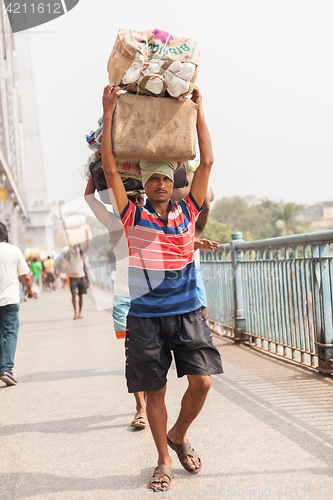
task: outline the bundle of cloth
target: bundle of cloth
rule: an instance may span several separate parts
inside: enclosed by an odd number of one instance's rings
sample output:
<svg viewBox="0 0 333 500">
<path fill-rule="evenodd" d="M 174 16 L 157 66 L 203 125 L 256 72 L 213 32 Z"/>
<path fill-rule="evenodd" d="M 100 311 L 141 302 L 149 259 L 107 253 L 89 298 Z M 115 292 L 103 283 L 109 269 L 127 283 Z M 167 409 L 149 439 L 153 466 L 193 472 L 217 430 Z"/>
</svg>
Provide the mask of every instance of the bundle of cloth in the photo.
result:
<svg viewBox="0 0 333 500">
<path fill-rule="evenodd" d="M 103 127 L 103 119 L 101 116 L 98 120 L 98 127 L 95 131 L 91 130 L 90 133 L 86 134 L 86 141 L 88 144 L 90 149 L 95 153 L 101 146 L 102 135 Z"/>
<path fill-rule="evenodd" d="M 196 42 L 158 29 L 143 32 L 129 29 L 123 29 L 119 32 L 108 62 L 109 81 L 114 84 L 125 86 L 128 90 L 148 95 L 162 96 L 166 95 L 175 98 L 182 98 L 191 93 L 197 77 L 200 55 Z"/>
<path fill-rule="evenodd" d="M 174 61 L 167 69 L 163 69 L 164 61 L 160 59 L 152 60 L 147 65 L 141 53 L 137 52 L 134 58 L 134 62 L 126 72 L 121 82 L 122 85 L 137 84 L 139 88 L 145 89 L 149 92 L 156 95 L 165 95 L 165 90 L 172 97 L 176 98 L 187 95 L 196 67 L 193 63 L 188 62 Z"/>
</svg>

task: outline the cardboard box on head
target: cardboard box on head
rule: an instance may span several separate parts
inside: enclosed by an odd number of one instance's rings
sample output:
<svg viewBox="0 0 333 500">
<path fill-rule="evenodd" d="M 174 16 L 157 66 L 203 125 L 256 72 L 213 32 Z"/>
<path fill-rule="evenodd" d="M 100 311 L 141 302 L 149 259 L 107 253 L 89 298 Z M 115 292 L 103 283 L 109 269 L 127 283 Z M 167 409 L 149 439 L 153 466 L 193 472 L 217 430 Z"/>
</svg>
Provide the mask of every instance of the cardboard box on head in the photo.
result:
<svg viewBox="0 0 333 500">
<path fill-rule="evenodd" d="M 139 95 L 122 94 L 118 99 L 116 109 L 113 117 L 112 140 L 113 152 L 116 159 L 126 158 L 128 162 L 133 160 L 140 161 L 145 160 L 168 161 L 176 161 L 181 163 L 185 161 L 194 159 L 196 155 L 196 137 L 197 105 L 190 99 L 178 100 L 170 98 L 156 98 Z"/>
</svg>

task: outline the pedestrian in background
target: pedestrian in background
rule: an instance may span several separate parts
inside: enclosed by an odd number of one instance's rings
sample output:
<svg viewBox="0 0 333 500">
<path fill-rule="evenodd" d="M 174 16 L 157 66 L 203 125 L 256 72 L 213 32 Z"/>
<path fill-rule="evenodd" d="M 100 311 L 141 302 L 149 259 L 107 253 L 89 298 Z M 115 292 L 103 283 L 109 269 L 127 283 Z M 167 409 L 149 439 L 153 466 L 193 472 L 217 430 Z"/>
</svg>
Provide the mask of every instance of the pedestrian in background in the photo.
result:
<svg viewBox="0 0 333 500">
<path fill-rule="evenodd" d="M 75 245 L 69 249 L 65 256 L 68 262 L 68 269 L 70 290 L 72 295 L 72 303 L 74 311 L 74 320 L 83 318 L 82 312 L 83 302 L 83 297 L 87 292 L 86 272 L 84 266 L 84 255 L 88 250 L 90 244 L 87 237 L 87 245 L 83 250 L 82 245 Z"/>
<path fill-rule="evenodd" d="M 61 280 L 62 288 L 65 288 L 67 285 L 67 278 L 68 262 L 64 257 L 64 255 L 59 255 L 54 261 L 55 276 L 59 276 L 60 280 Z"/>
<path fill-rule="evenodd" d="M 29 264 L 29 267 L 31 271 L 32 275 L 32 286 L 34 294 L 35 299 L 36 298 L 40 295 L 42 290 L 43 274 L 43 266 L 41 262 L 36 259 L 38 258 L 34 258 Z"/>
<path fill-rule="evenodd" d="M 125 339 L 126 333 L 126 325 L 127 317 L 130 307 L 130 296 L 128 284 L 128 273 L 129 259 L 127 242 L 124 230 L 120 222 L 114 213 L 109 212 L 103 203 L 102 203 L 95 198 L 95 187 L 93 178 L 91 174 L 88 181 L 85 192 L 85 199 L 96 217 L 109 231 L 110 240 L 116 260 L 116 269 L 111 271 L 110 279 L 112 280 L 112 273 L 114 273 L 113 284 L 113 307 L 112 311 L 114 328 L 117 339 Z M 136 403 L 136 413 L 131 423 L 131 427 L 138 429 L 143 429 L 147 426 L 146 405 L 146 394 L 142 391 L 136 391 L 134 395 Z M 128 199 L 136 205 L 144 207 L 144 196 L 140 193 L 128 195 Z"/>
<path fill-rule="evenodd" d="M 56 288 L 56 280 L 55 275 L 54 260 L 50 257 L 52 256 L 48 256 L 46 260 L 45 259 L 43 263 L 44 279 L 44 285 L 46 290 L 55 290 Z"/>
<path fill-rule="evenodd" d="M 8 231 L 6 226 L 0 222 L 0 379 L 8 386 L 17 384 L 13 374 L 14 360 L 17 344 L 17 338 L 19 326 L 20 283 L 18 278 L 21 278 L 25 287 L 25 295 L 29 298 L 33 298 L 33 293 L 31 279 L 28 266 L 21 251 L 18 247 L 8 243 Z"/>
</svg>

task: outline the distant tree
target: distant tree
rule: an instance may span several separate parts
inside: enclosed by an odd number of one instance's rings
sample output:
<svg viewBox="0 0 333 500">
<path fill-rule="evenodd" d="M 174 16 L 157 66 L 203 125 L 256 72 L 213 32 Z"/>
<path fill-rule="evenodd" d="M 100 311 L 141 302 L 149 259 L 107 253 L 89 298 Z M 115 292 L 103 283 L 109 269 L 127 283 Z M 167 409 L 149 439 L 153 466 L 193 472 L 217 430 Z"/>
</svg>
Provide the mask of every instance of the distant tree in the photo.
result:
<svg viewBox="0 0 333 500">
<path fill-rule="evenodd" d="M 229 228 L 231 232 L 238 231 L 242 231 L 248 224 L 248 204 L 246 200 L 240 197 L 233 197 L 229 198 L 223 198 L 215 202 L 214 207 L 211 211 L 211 217 L 217 221 L 222 222 Z"/>
<path fill-rule="evenodd" d="M 237 232 L 242 232 L 245 239 L 256 239 L 260 237 L 263 231 L 263 229 L 267 224 L 267 217 L 264 210 L 259 211 L 256 205 L 250 203 L 247 199 L 239 197 L 233 197 L 229 198 L 225 198 L 216 201 L 214 207 L 211 212 L 211 217 L 217 221 L 225 223 L 229 229 L 230 233 Z"/>
<path fill-rule="evenodd" d="M 268 199 L 256 201 L 250 198 L 232 197 L 217 200 L 214 207 L 211 212 L 211 218 L 220 223 L 226 224 L 231 233 L 238 231 L 242 232 L 244 239 L 250 240 L 263 239 L 285 235 L 297 234 L 310 230 L 310 225 L 299 219 L 300 212 L 302 211 L 302 206 L 294 203 L 274 202 Z"/>
<path fill-rule="evenodd" d="M 303 207 L 294 203 L 280 203 L 277 213 L 277 220 L 274 222 L 281 236 L 294 234 L 306 232 L 311 229 L 310 223 L 303 221 L 299 220 L 299 216 L 301 212 Z"/>
<path fill-rule="evenodd" d="M 202 237 L 211 240 L 216 241 L 219 243 L 227 243 L 231 241 L 231 231 L 225 223 L 216 221 L 211 216 L 207 222 L 206 226 L 202 235 Z"/>
</svg>

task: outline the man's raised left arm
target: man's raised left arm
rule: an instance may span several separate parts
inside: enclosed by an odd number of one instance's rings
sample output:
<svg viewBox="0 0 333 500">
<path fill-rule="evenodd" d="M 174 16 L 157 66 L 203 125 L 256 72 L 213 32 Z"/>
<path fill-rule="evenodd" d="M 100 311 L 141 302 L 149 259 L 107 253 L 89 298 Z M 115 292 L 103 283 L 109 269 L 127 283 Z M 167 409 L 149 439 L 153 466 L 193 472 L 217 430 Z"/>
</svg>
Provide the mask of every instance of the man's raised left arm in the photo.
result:
<svg viewBox="0 0 333 500">
<path fill-rule="evenodd" d="M 197 120 L 197 132 L 200 155 L 200 163 L 195 172 L 190 191 L 192 195 L 199 207 L 203 206 L 207 191 L 209 178 L 214 159 L 211 139 L 207 124 L 205 118 L 202 105 L 202 96 L 197 86 L 195 87 L 192 94 L 192 100 L 198 105 Z"/>
</svg>

